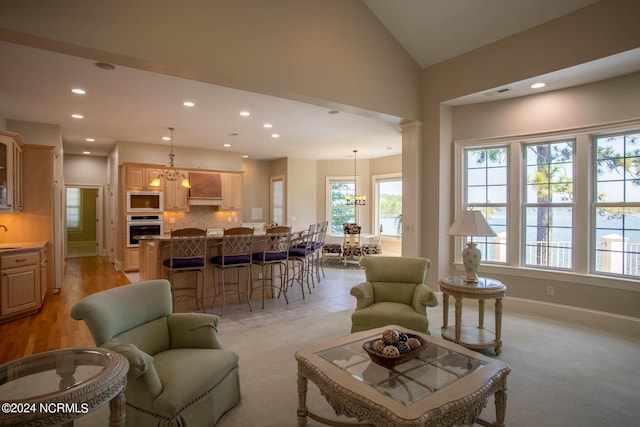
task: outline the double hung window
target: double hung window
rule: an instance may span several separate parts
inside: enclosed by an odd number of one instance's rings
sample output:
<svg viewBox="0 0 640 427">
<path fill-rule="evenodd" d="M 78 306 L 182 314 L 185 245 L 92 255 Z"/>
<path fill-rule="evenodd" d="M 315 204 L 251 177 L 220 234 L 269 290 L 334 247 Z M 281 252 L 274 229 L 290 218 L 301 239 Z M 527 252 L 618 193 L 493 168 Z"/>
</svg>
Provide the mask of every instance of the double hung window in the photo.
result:
<svg viewBox="0 0 640 427">
<path fill-rule="evenodd" d="M 332 234 L 343 234 L 343 223 L 352 223 L 356 222 L 355 211 L 355 206 L 352 204 L 347 204 L 345 196 L 355 194 L 355 185 L 353 179 L 343 178 L 331 178 L 327 177 L 327 188 L 329 204 L 328 205 L 328 232 Z"/>
<path fill-rule="evenodd" d="M 480 210 L 498 236 L 491 238 L 473 238 L 482 252 L 483 262 L 518 268 L 525 267 L 540 270 L 573 272 L 586 275 L 595 274 L 640 279 L 640 132 L 635 130 L 613 130 L 602 127 L 568 135 L 551 136 L 533 142 L 516 140 L 475 143 L 460 143 L 458 158 L 464 179 L 460 182 L 458 206 L 462 209 Z"/>
<path fill-rule="evenodd" d="M 506 262 L 507 235 L 508 167 L 508 148 L 501 146 L 496 147 L 467 149 L 464 153 L 465 163 L 465 202 L 462 210 L 476 210 L 482 212 L 487 221 L 498 237 L 482 238 L 473 238 L 483 255 L 483 261 L 501 263 Z"/>
<path fill-rule="evenodd" d="M 595 137 L 595 171 L 596 175 L 594 196 L 595 252 L 595 271 L 599 273 L 640 277 L 640 133 L 635 132 Z"/>
</svg>

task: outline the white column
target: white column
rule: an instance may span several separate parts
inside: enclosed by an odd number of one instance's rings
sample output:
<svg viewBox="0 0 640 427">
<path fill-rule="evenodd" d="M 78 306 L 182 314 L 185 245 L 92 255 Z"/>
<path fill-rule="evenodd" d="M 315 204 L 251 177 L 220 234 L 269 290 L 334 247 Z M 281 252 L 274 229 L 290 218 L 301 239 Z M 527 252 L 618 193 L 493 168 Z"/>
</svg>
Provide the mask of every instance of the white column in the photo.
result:
<svg viewBox="0 0 640 427">
<path fill-rule="evenodd" d="M 420 191 L 421 173 L 421 147 L 423 123 L 420 120 L 401 124 L 402 134 L 402 182 L 403 192 L 402 196 L 403 200 L 402 215 L 402 256 L 419 256 L 420 252 L 420 227 L 421 197 Z"/>
</svg>

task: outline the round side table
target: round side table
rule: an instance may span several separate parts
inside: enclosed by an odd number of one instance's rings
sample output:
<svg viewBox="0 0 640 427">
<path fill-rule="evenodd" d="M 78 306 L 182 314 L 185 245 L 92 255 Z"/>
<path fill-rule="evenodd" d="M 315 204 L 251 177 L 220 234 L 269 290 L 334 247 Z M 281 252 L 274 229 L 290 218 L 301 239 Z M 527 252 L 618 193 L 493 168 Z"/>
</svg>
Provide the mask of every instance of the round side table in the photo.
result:
<svg viewBox="0 0 640 427">
<path fill-rule="evenodd" d="M 472 349 L 494 348 L 496 355 L 500 354 L 502 345 L 501 334 L 502 312 L 502 303 L 507 287 L 497 280 L 481 277 L 477 283 L 467 283 L 462 276 L 444 277 L 439 283 L 443 296 L 443 319 L 442 334 L 443 338 Z M 479 311 L 478 327 L 467 327 L 462 325 L 462 301 L 465 298 L 477 299 L 479 303 Z M 495 299 L 495 333 L 484 328 L 485 299 Z M 449 296 L 455 297 L 455 326 L 448 326 Z"/>
<path fill-rule="evenodd" d="M 0 414 L 0 426 L 6 426 L 73 425 L 73 420 L 109 403 L 110 409 L 110 426 L 124 426 L 125 416 L 125 403 L 124 392 L 126 385 L 126 377 L 129 367 L 128 361 L 120 354 L 99 348 L 72 348 L 51 351 L 37 354 L 0 365 L 0 403 L 2 407 Z"/>
</svg>

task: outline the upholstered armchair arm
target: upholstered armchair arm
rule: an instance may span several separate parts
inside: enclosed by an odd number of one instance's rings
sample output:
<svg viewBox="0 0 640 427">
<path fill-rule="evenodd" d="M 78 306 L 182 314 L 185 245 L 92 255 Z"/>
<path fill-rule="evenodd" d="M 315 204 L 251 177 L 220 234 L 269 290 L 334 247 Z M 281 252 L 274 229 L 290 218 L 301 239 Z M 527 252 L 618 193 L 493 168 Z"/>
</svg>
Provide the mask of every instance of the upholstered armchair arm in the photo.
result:
<svg viewBox="0 0 640 427">
<path fill-rule="evenodd" d="M 363 282 L 351 288 L 350 294 L 356 298 L 357 305 L 355 310 L 360 310 L 374 303 L 374 296 L 373 287 L 370 282 Z"/>
<path fill-rule="evenodd" d="M 135 345 L 127 343 L 118 343 L 110 341 L 100 345 L 102 347 L 120 354 L 126 358 L 129 363 L 129 369 L 127 375 L 128 379 L 134 379 L 140 377 L 144 382 L 148 388 L 152 396 L 155 398 L 162 392 L 163 388 L 153 362 L 153 357 L 137 348 Z"/>
<path fill-rule="evenodd" d="M 420 284 L 416 286 L 414 291 L 413 302 L 413 307 L 416 312 L 423 314 L 426 312 L 426 307 L 434 307 L 438 305 L 437 297 L 436 296 L 429 287 L 424 284 Z"/>
<path fill-rule="evenodd" d="M 217 337 L 217 326 L 220 320 L 218 316 L 212 314 L 202 313 L 175 313 L 168 316 L 168 321 L 170 337 L 170 347 L 174 349 L 177 348 L 199 348 L 222 349 Z"/>
</svg>

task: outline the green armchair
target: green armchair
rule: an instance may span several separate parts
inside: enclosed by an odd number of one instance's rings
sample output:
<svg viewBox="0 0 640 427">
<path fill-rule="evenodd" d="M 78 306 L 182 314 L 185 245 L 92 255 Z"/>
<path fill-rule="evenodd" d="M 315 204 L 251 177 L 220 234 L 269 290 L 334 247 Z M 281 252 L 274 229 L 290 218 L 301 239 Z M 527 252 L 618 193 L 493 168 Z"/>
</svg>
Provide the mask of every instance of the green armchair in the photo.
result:
<svg viewBox="0 0 640 427">
<path fill-rule="evenodd" d="M 172 313 L 172 302 L 170 284 L 167 280 L 151 280 L 117 287 L 88 296 L 75 304 L 70 311 L 73 319 L 85 321 L 96 344 L 120 353 L 128 359 L 130 365 L 125 393 L 126 401 L 126 426 L 213 426 L 224 413 L 235 406 L 240 400 L 238 365 L 238 354 L 222 349 L 216 335 L 219 318 L 213 314 L 195 313 Z"/>
<path fill-rule="evenodd" d="M 351 290 L 350 294 L 356 298 L 356 308 L 352 315 L 352 333 L 395 324 L 416 331 L 429 333 L 428 328 L 429 324 L 426 311 L 428 307 L 433 307 L 439 305 L 436 296 L 424 282 L 427 271 L 430 266 L 430 260 L 425 258 L 393 257 L 366 257 L 361 260 L 361 265 L 365 268 L 366 281 L 355 286 Z"/>
</svg>

